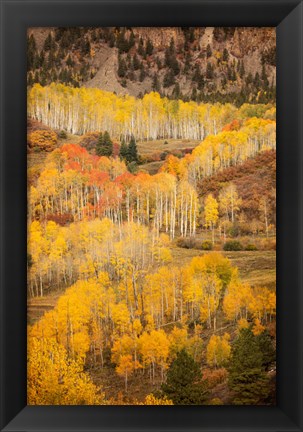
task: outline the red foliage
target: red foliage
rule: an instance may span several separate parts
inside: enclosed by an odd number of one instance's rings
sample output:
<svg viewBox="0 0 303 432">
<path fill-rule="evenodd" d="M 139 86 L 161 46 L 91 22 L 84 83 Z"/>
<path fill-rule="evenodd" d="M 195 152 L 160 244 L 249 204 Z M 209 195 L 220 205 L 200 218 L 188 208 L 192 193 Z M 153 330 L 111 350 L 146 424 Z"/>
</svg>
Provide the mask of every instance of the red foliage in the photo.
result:
<svg viewBox="0 0 303 432">
<path fill-rule="evenodd" d="M 72 214 L 70 213 L 66 213 L 62 214 L 48 214 L 46 218 L 47 221 L 52 221 L 59 225 L 64 226 L 73 222 L 74 222 L 74 218 Z"/>
<path fill-rule="evenodd" d="M 240 129 L 241 125 L 241 124 L 238 119 L 234 119 L 232 122 L 226 125 L 222 128 L 222 131 L 236 131 Z"/>
<path fill-rule="evenodd" d="M 117 142 L 113 142 L 113 151 L 112 156 L 114 157 L 118 157 L 119 155 L 120 150 L 120 146 Z"/>
<path fill-rule="evenodd" d="M 243 164 L 230 167 L 219 172 L 213 176 L 204 178 L 198 186 L 200 194 L 204 196 L 212 193 L 217 199 L 221 189 L 228 183 L 232 181 L 236 186 L 239 195 L 242 199 L 241 209 L 246 213 L 250 219 L 259 217 L 259 202 L 261 197 L 266 197 L 269 199 L 272 213 L 272 217 L 274 220 L 275 206 L 275 200 L 272 195 L 272 191 L 276 186 L 276 150 L 270 150 L 259 153 L 255 158 L 246 160 Z"/>
<path fill-rule="evenodd" d="M 131 187 L 135 178 L 136 177 L 132 174 L 128 172 L 126 172 L 116 178 L 115 181 L 115 183 L 123 185 L 126 189 Z"/>
</svg>

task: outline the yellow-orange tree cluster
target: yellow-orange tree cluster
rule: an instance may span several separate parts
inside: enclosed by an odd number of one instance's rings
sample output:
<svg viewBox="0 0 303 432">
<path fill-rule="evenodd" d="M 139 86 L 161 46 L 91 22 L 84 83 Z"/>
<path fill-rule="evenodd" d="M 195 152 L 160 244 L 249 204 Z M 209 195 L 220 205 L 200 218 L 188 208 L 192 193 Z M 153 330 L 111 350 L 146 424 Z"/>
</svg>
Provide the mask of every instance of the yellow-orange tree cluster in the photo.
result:
<svg viewBox="0 0 303 432">
<path fill-rule="evenodd" d="M 112 362 L 116 363 L 116 372 L 124 378 L 126 390 L 129 377 L 137 370 L 147 373 L 153 382 L 157 374 L 163 381 L 166 370 L 178 351 L 184 348 L 197 360 L 201 360 L 202 348 L 202 326 L 196 326 L 194 333 L 188 334 L 187 324 L 194 321 L 200 322 L 209 328 L 216 329 L 217 312 L 222 309 L 227 322 L 236 322 L 241 319 L 255 320 L 255 332 L 258 333 L 262 324 L 268 323 L 275 315 L 275 294 L 266 288 L 253 288 L 240 282 L 236 269 L 232 267 L 228 259 L 216 252 L 193 258 L 190 264 L 183 267 L 163 266 L 147 274 L 134 271 L 133 267 L 114 282 L 107 271 L 99 271 L 97 277 L 93 275 L 93 267 L 88 280 L 81 280 L 66 290 L 65 294 L 61 296 L 55 309 L 45 314 L 43 318 L 29 329 L 29 381 L 31 390 L 29 394 L 30 401 L 35 402 L 39 396 L 34 391 L 36 381 L 42 380 L 37 387 L 37 392 L 42 395 L 47 390 L 43 387 L 50 381 L 55 388 L 52 401 L 56 403 L 56 397 L 61 398 L 60 387 L 60 379 L 66 386 L 78 370 L 79 385 L 83 390 L 83 395 L 78 391 L 78 398 L 88 401 L 98 400 L 98 391 L 82 374 L 81 365 L 88 361 L 104 363 L 104 352 L 110 350 Z M 229 337 L 212 336 L 207 349 L 207 362 L 212 366 L 223 366 L 230 354 Z M 119 274 L 121 262 L 118 258 L 114 263 Z M 174 324 L 172 331 L 164 331 L 166 324 Z M 68 404 L 69 396 L 68 391 L 65 399 Z M 87 391 L 90 396 L 85 397 Z M 65 364 L 63 369 L 61 363 Z"/>
<path fill-rule="evenodd" d="M 136 140 L 166 138 L 177 138 L 201 140 L 210 134 L 217 134 L 227 124 L 237 118 L 242 119 L 255 116 L 273 120 L 275 113 L 275 108 L 271 105 L 258 105 L 254 106 L 245 104 L 239 109 L 230 104 L 199 104 L 193 101 L 187 102 L 180 100 L 170 100 L 162 97 L 156 92 L 147 93 L 141 100 L 128 95 L 122 96 L 95 88 L 74 88 L 60 84 L 53 84 L 43 87 L 37 83 L 30 89 L 28 95 L 28 112 L 29 116 L 44 123 L 53 129 L 64 130 L 74 134 L 82 135 L 88 132 L 107 130 L 113 138 L 120 139 L 121 135 L 125 138 L 135 135 Z"/>
</svg>

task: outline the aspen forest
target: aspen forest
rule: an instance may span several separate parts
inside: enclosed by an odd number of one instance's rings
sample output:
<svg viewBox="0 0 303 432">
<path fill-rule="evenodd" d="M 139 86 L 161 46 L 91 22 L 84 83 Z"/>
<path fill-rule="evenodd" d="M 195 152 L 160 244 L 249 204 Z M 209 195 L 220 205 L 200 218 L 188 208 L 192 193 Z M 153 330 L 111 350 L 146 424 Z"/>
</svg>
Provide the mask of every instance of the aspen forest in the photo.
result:
<svg viewBox="0 0 303 432">
<path fill-rule="evenodd" d="M 275 30 L 270 28 L 158 28 L 79 28 L 33 28 L 28 30 L 27 116 L 28 192 L 27 280 L 28 314 L 27 398 L 30 405 L 276 405 L 276 167 Z"/>
</svg>

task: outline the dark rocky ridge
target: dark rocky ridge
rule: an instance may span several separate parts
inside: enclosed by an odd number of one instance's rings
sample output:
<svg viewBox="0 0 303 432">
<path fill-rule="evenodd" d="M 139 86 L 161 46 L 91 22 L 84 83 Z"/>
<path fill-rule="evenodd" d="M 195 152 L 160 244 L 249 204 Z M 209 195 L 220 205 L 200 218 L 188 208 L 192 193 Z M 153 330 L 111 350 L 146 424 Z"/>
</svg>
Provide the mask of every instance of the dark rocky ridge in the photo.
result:
<svg viewBox="0 0 303 432">
<path fill-rule="evenodd" d="M 222 28 L 218 27 L 184 28 L 138 28 L 34 28 L 29 30 L 29 62 L 28 83 L 40 82 L 43 86 L 55 81 L 76 86 L 94 87 L 122 94 L 128 94 L 139 97 L 153 90 L 158 91 L 161 95 L 176 99 L 231 102 L 239 104 L 246 102 L 274 102 L 276 77 L 275 55 L 276 37 L 275 28 Z"/>
</svg>

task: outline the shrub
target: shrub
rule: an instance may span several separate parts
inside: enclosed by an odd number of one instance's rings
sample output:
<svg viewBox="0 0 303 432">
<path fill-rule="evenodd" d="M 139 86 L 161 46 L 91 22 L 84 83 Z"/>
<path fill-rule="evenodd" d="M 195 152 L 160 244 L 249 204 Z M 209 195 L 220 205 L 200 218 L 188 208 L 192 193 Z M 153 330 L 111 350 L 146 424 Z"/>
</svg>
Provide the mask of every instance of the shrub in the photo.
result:
<svg viewBox="0 0 303 432">
<path fill-rule="evenodd" d="M 258 250 L 258 249 L 255 244 L 247 244 L 247 246 L 245 248 L 246 251 L 254 251 Z"/>
<path fill-rule="evenodd" d="M 211 250 L 213 249 L 213 245 L 211 241 L 204 241 L 201 246 L 202 250 Z"/>
<path fill-rule="evenodd" d="M 239 241 L 231 240 L 232 241 L 228 241 L 224 244 L 223 249 L 225 251 L 239 251 L 243 250 L 243 246 L 242 245 Z"/>
<path fill-rule="evenodd" d="M 67 138 L 67 134 L 65 130 L 61 130 L 58 134 L 58 137 L 61 139 L 65 139 Z"/>
<path fill-rule="evenodd" d="M 82 147 L 86 148 L 89 152 L 95 149 L 99 139 L 100 133 L 96 132 L 90 132 L 92 133 L 88 133 L 83 136 L 79 143 Z"/>
<path fill-rule="evenodd" d="M 169 152 L 165 151 L 166 152 L 162 152 L 160 155 L 160 159 L 162 160 L 165 160 L 168 154 L 171 154 Z"/>
<path fill-rule="evenodd" d="M 150 156 L 150 162 L 157 162 L 161 160 L 161 155 L 158 151 L 158 153 L 155 153 Z"/>
<path fill-rule="evenodd" d="M 229 236 L 234 237 L 236 237 L 240 235 L 240 229 L 238 225 L 237 224 L 233 224 L 228 230 L 227 233 L 228 231 Z"/>
<path fill-rule="evenodd" d="M 36 152 L 38 148 L 41 151 L 52 151 L 56 147 L 57 141 L 57 136 L 55 132 L 48 130 L 37 130 L 29 134 L 28 139 L 28 147 Z"/>
<path fill-rule="evenodd" d="M 262 250 L 276 250 L 276 240 L 275 238 L 269 239 L 271 238 L 263 238 L 265 239 L 260 239 L 259 243 L 261 251 Z"/>
<path fill-rule="evenodd" d="M 209 388 L 212 388 L 219 384 L 223 383 L 226 381 L 228 374 L 226 369 L 225 368 L 211 369 L 205 368 L 203 371 L 203 378 L 208 381 L 207 382 Z"/>
<path fill-rule="evenodd" d="M 193 238 L 184 238 L 182 237 L 177 240 L 177 246 L 183 248 L 190 249 L 195 248 L 195 242 Z"/>
</svg>

